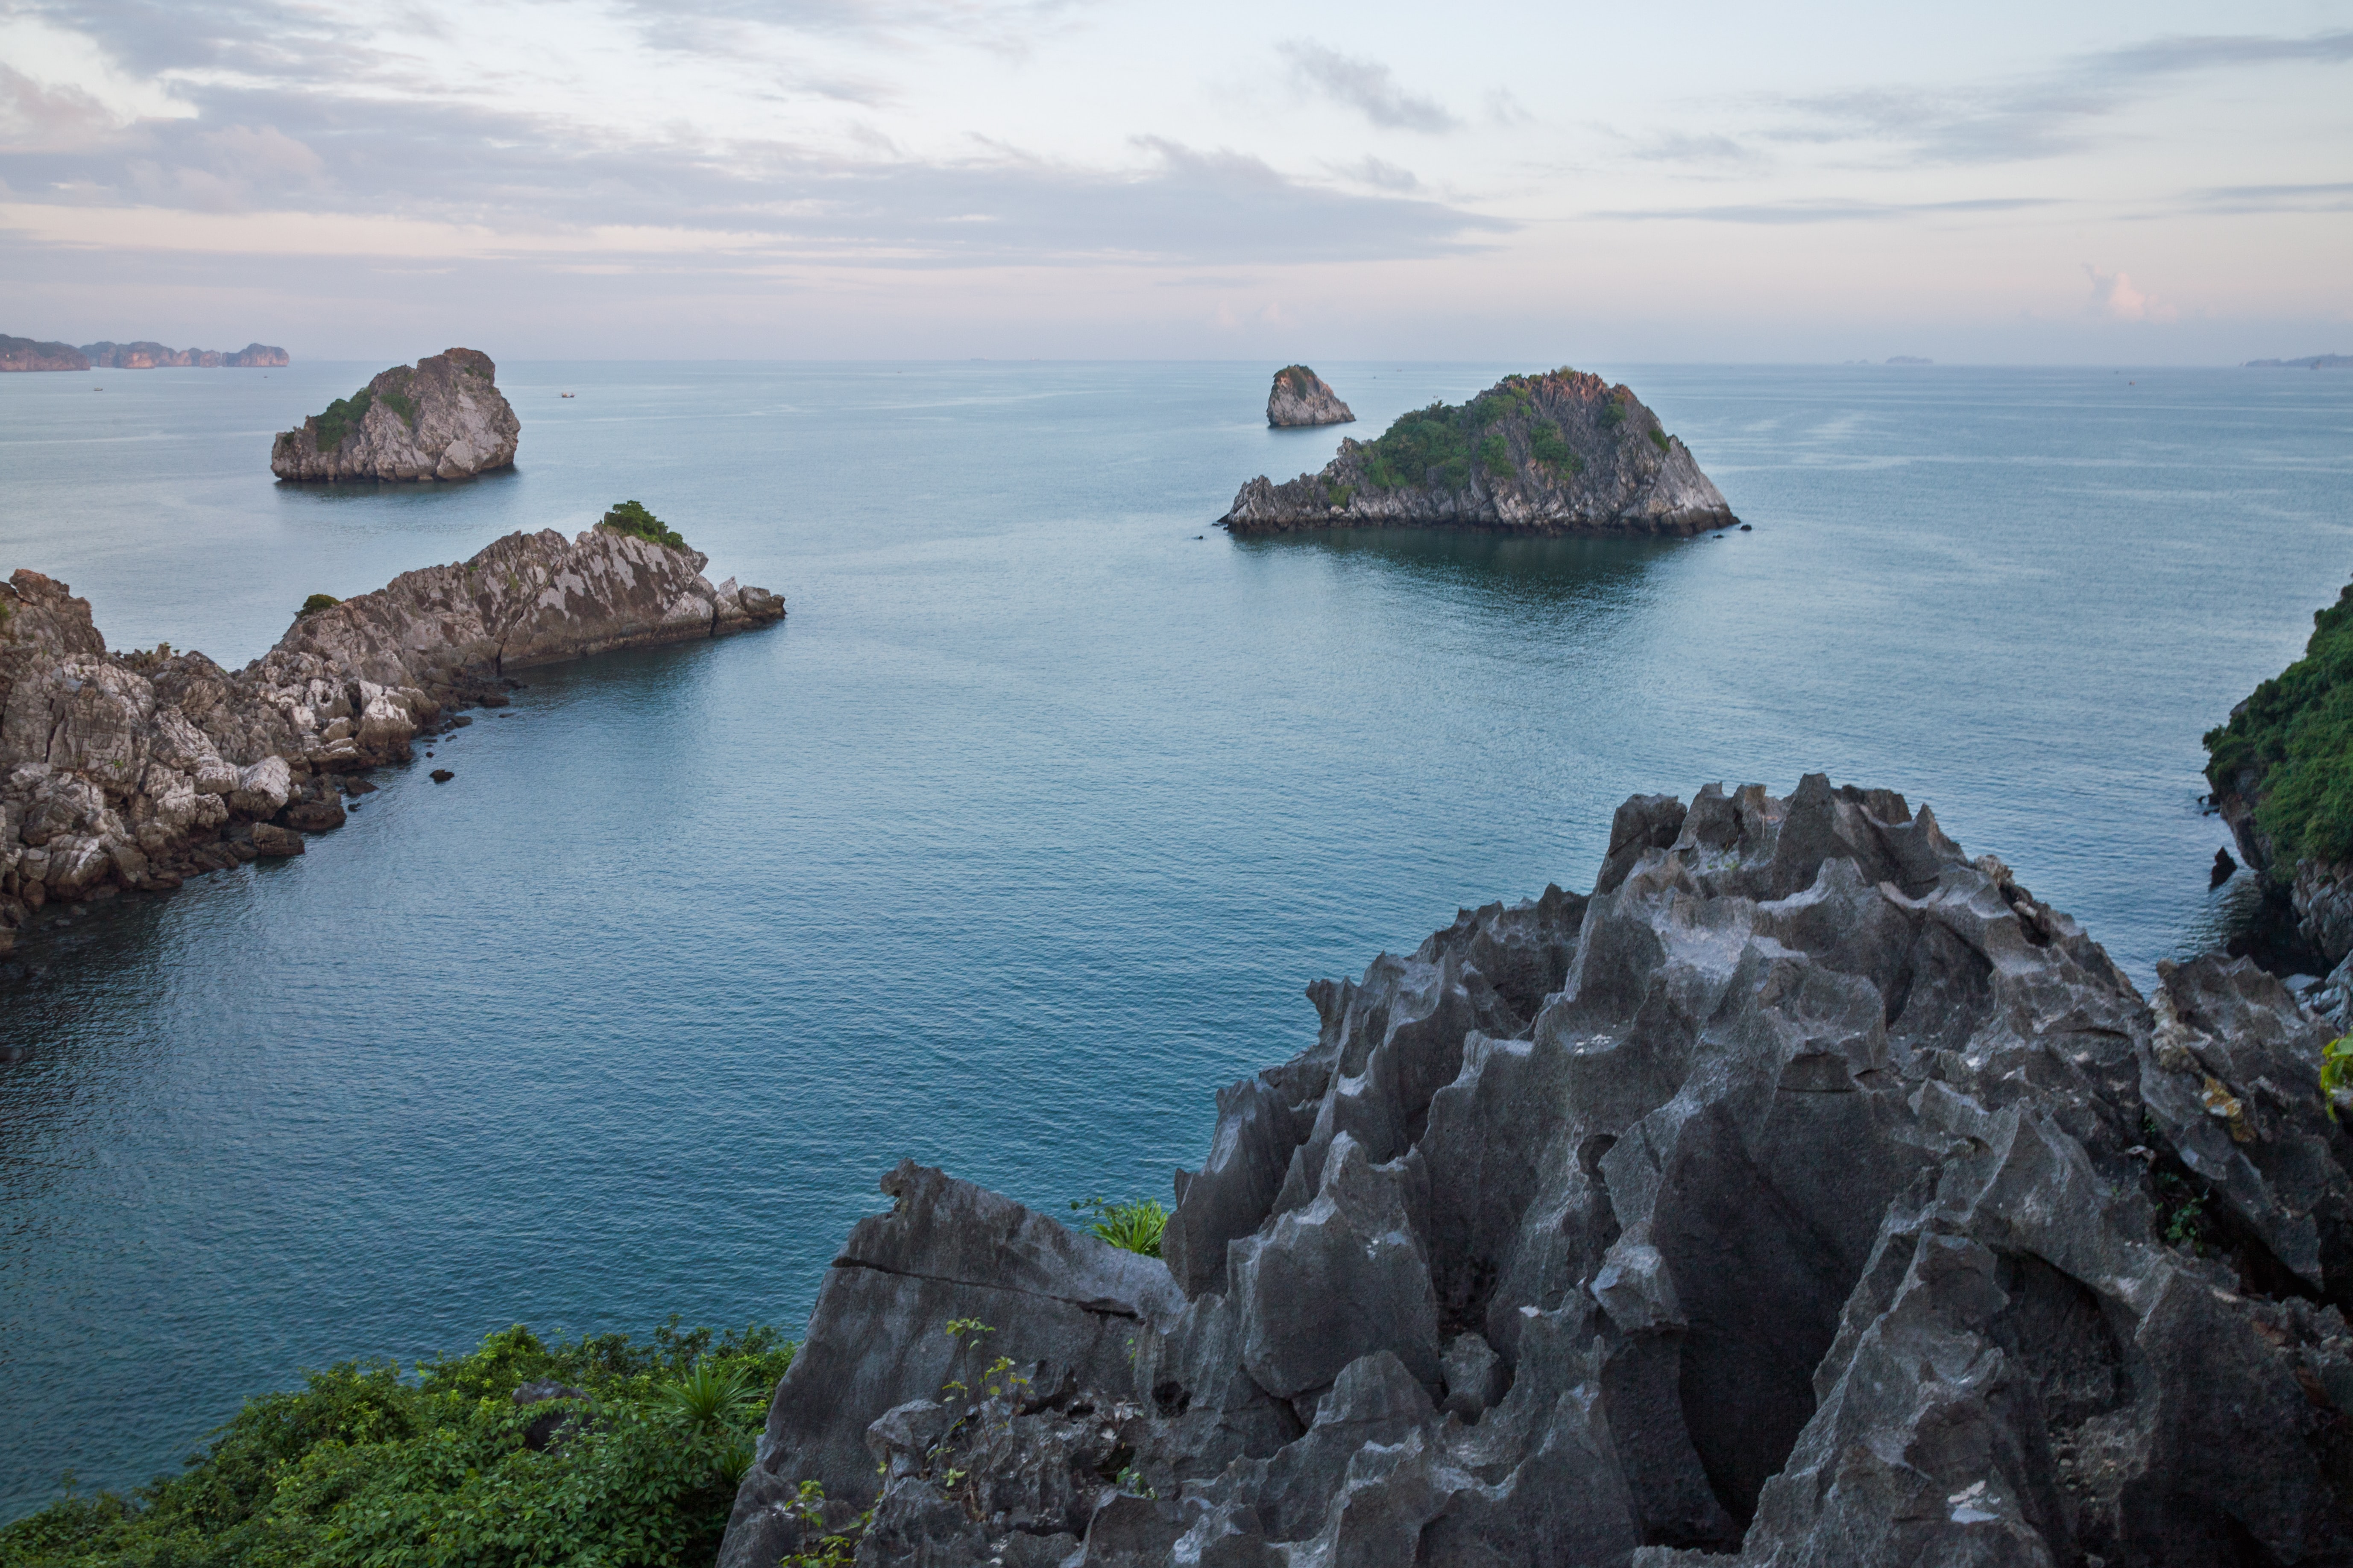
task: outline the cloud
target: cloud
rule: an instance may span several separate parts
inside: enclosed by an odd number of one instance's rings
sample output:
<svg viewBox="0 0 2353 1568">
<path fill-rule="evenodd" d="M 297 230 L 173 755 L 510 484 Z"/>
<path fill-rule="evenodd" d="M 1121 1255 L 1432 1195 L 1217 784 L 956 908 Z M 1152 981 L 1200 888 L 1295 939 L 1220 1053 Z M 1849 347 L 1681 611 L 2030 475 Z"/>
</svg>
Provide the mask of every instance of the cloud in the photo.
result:
<svg viewBox="0 0 2353 1568">
<path fill-rule="evenodd" d="M 2232 215 L 2279 212 L 2338 212 L 2353 210 L 2353 182 L 2246 185 L 2206 188 L 2189 193 L 2189 201 L 2201 210 L 2213 214 Z"/>
<path fill-rule="evenodd" d="M 1461 121 L 1436 100 L 1408 92 L 1398 83 L 1389 67 L 1372 60 L 1348 56 L 1311 40 L 1294 39 L 1278 45 L 1278 50 L 1291 61 L 1294 79 L 1316 89 L 1336 102 L 1361 113 L 1376 127 L 1440 133 L 1458 129 Z"/>
<path fill-rule="evenodd" d="M 1985 83 L 1956 89 L 1872 89 L 1777 100 L 1791 121 L 1766 133 L 1777 141 L 1811 144 L 1879 143 L 1910 160 L 1964 164 L 2041 159 L 2079 150 L 2093 142 L 2092 123 L 2153 90 L 2166 79 L 2200 71 L 2285 64 L 2335 65 L 2353 61 L 2353 30 L 2288 38 L 2252 36 L 2218 36 L 2165 38 L 2076 57 L 2051 72 L 2018 80 Z"/>
<path fill-rule="evenodd" d="M 1419 189 L 1419 181 L 1412 172 L 1368 154 L 1356 163 L 1345 165 L 1328 165 L 1336 174 L 1346 179 L 1378 189 L 1395 192 L 1406 192 Z"/>
<path fill-rule="evenodd" d="M 2130 321 L 2171 321 L 2179 318 L 2175 308 L 2159 302 L 2137 288 L 2126 272 L 2105 272 L 2086 262 L 2082 268 L 2091 281 L 2090 299 L 2086 308 L 2089 314 L 2113 320 Z"/>
<path fill-rule="evenodd" d="M 1840 222 L 1883 221 L 1933 215 L 2010 212 L 2063 204 L 2055 198 L 2016 197 L 2012 198 L 1983 198 L 1923 203 L 1881 203 L 1832 199 L 1594 212 L 1593 218 L 1626 221 L 1691 221 L 1772 226 L 1806 225 Z"/>
</svg>

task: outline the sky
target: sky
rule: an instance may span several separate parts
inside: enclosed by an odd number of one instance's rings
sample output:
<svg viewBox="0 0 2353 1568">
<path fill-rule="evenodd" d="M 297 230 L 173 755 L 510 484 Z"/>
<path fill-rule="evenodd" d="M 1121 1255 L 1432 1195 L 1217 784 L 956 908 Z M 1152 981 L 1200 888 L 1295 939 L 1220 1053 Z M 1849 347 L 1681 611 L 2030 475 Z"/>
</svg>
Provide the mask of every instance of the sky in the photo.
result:
<svg viewBox="0 0 2353 1568">
<path fill-rule="evenodd" d="M 1816 363 L 1913 355 L 1974 363 L 2219 363 L 2353 350 L 2353 3 L 1788 5 L 1336 5 L 1152 0 L 0 0 L 0 332 L 235 348 L 258 338 L 309 358 L 404 358 L 460 342 L 511 358 L 1272 358 Z"/>
</svg>

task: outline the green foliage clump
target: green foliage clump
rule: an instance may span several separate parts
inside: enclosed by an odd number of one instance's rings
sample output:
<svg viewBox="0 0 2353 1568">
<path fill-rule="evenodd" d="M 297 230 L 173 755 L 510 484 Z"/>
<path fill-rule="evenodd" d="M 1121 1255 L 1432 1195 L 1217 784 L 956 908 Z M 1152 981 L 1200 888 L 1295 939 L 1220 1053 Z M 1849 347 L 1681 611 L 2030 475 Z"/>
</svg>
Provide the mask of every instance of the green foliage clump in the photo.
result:
<svg viewBox="0 0 2353 1568">
<path fill-rule="evenodd" d="M 2353 586 L 2348 586 L 2335 605 L 2317 613 L 2304 658 L 2257 687 L 2234 716 L 2202 737 L 2210 757 L 2205 774 L 2217 792 L 2239 789 L 2242 771 L 2254 773 L 2255 822 L 2274 850 L 2274 874 L 2287 877 L 2301 858 L 2337 862 L 2353 858 Z"/>
<path fill-rule="evenodd" d="M 307 1374 L 303 1388 L 253 1399 L 177 1477 L 161 1478 L 131 1496 L 73 1494 L 0 1530 L 0 1563 L 9 1568 L 494 1568 L 582 1563 L 701 1567 L 713 1558 L 739 1479 L 751 1464 L 762 1392 L 789 1367 L 794 1347 L 769 1329 L 679 1331 L 675 1319 L 642 1343 L 617 1333 L 546 1344 L 522 1325 L 489 1336 L 473 1353 L 423 1362 L 408 1379 L 390 1362 L 349 1362 Z M 514 1406 L 510 1396 L 522 1383 L 548 1378 L 584 1391 L 586 1400 Z M 526 1427 L 559 1412 L 572 1416 L 541 1452 L 525 1447 Z"/>
<path fill-rule="evenodd" d="M 1599 418 L 1604 428 L 1614 430 L 1622 425 L 1628 415 L 1628 399 L 1613 395 L 1605 400 Z"/>
<path fill-rule="evenodd" d="M 2341 1036 L 2324 1046 L 2320 1080 L 2325 1110 L 2332 1121 L 2338 1120 L 2338 1097 L 2353 1092 L 2353 1036 Z"/>
<path fill-rule="evenodd" d="M 687 548 L 684 540 L 637 500 L 632 500 L 615 504 L 600 520 L 600 526 L 645 539 L 681 551 Z"/>
<path fill-rule="evenodd" d="M 1294 395 L 1303 396 L 1313 389 L 1316 377 L 1312 370 L 1303 364 L 1292 364 L 1278 372 L 1275 380 L 1290 389 Z"/>
<path fill-rule="evenodd" d="M 1515 375 L 1460 406 L 1437 403 L 1400 416 L 1382 436 L 1364 448 L 1366 477 L 1379 489 L 1393 489 L 1419 484 L 1430 484 L 1459 491 L 1469 487 L 1475 466 L 1497 478 L 1507 477 L 1512 472 L 1507 444 L 1501 431 L 1490 433 L 1490 426 L 1529 408 L 1535 389 L 1528 377 Z M 1549 422 L 1537 419 L 1533 426 L 1540 428 Z"/>
<path fill-rule="evenodd" d="M 1328 481 L 1325 488 L 1327 502 L 1330 506 L 1344 510 L 1352 502 L 1355 492 L 1353 486 Z"/>
<path fill-rule="evenodd" d="M 342 603 L 334 596 L 322 593 L 315 593 L 309 595 L 302 604 L 298 616 L 306 616 Z"/>
<path fill-rule="evenodd" d="M 1102 1197 L 1071 1202 L 1071 1209 L 1092 1215 L 1085 1226 L 1088 1232 L 1116 1247 L 1148 1257 L 1161 1258 L 1163 1236 L 1171 1213 L 1159 1202 L 1143 1199 L 1116 1205 Z"/>
<path fill-rule="evenodd" d="M 374 395 L 370 389 L 363 388 L 348 399 L 335 399 L 313 422 L 317 450 L 323 454 L 339 449 L 347 438 L 359 431 L 364 416 L 372 405 Z"/>
<path fill-rule="evenodd" d="M 1531 458 L 1536 462 L 1553 469 L 1556 473 L 1578 474 L 1584 468 L 1583 459 L 1572 451 L 1559 429 L 1548 421 L 1540 420 L 1532 422 L 1528 431 Z"/>
<path fill-rule="evenodd" d="M 412 431 L 416 428 L 418 414 L 417 404 L 403 391 L 388 390 L 380 395 L 383 402 L 403 419 Z"/>
<path fill-rule="evenodd" d="M 1672 438 L 1660 428 L 1654 426 L 1648 433 L 1648 437 L 1662 455 L 1671 450 Z"/>
</svg>

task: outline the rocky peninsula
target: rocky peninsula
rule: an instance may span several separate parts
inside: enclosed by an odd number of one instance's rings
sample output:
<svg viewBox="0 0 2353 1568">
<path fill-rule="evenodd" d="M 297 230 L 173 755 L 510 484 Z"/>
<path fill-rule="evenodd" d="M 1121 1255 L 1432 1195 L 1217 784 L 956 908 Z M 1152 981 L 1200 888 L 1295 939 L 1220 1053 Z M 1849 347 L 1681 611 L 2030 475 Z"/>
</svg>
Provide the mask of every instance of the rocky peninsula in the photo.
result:
<svg viewBox="0 0 2353 1568">
<path fill-rule="evenodd" d="M 82 371 L 90 368 L 87 356 L 70 344 L 0 334 L 0 372 L 47 372 Z"/>
<path fill-rule="evenodd" d="M 2325 1026 L 2245 961 L 2168 963 L 2146 998 L 2069 916 L 2036 900 L 1996 858 L 1968 858 L 1923 807 L 1810 775 L 1786 799 L 1755 785 L 1620 805 L 1593 890 L 1463 911 L 1409 956 L 1378 956 L 1359 980 L 1309 986 L 1321 1028 L 1293 1059 L 1224 1089 L 1203 1165 L 1177 1174 L 1162 1261 L 1123 1251 L 935 1170 L 904 1163 L 881 1183 L 895 1206 L 858 1225 L 828 1275 L 735 1500 L 721 1568 L 766 1568 L 825 1538 L 860 1564 L 1494 1568 L 1497 1564 L 2192 1568 L 2353 1561 L 2353 1177 L 2317 1084 Z"/>
<path fill-rule="evenodd" d="M 454 348 L 409 366 L 395 366 L 375 376 L 367 386 L 275 437 L 270 469 L 280 479 L 340 482 L 360 480 L 429 481 L 459 479 L 512 465 L 520 431 L 519 420 L 495 383 L 495 365 L 488 355 L 470 349 Z"/>
<path fill-rule="evenodd" d="M 1683 535 L 1736 525 L 1738 521 L 1689 452 L 1623 384 L 1610 386 L 1593 375 L 1565 369 L 1544 374 L 1510 377 L 1462 405 L 1434 405 L 1399 418 L 1372 444 L 1344 438 L 1338 456 L 1321 471 L 1277 485 L 1262 476 L 1245 483 L 1220 525 L 1238 536 L 1327 528 L 1396 525 L 1466 527 L 1543 535 L 1616 533 Z"/>
<path fill-rule="evenodd" d="M 109 653 L 87 602 L 48 577 L 20 568 L 0 588 L 0 957 L 14 948 L 16 933 L 44 903 L 174 888 L 185 877 L 263 857 L 302 853 L 302 834 L 342 825 L 343 782 L 362 769 L 410 759 L 413 741 L 471 705 L 503 706 L 509 672 L 612 649 L 706 638 L 773 623 L 786 613 L 782 597 L 760 588 L 708 581 L 703 553 L 602 523 L 569 539 L 554 531 L 506 535 L 466 562 L 406 573 L 383 588 L 340 603 L 320 595 L 264 657 L 232 673 L 198 652 Z"/>
<path fill-rule="evenodd" d="M 1267 420 L 1271 427 L 1303 427 L 1354 422 L 1356 417 L 1330 385 L 1307 366 L 1295 363 L 1275 373 L 1268 399 Z"/>
</svg>

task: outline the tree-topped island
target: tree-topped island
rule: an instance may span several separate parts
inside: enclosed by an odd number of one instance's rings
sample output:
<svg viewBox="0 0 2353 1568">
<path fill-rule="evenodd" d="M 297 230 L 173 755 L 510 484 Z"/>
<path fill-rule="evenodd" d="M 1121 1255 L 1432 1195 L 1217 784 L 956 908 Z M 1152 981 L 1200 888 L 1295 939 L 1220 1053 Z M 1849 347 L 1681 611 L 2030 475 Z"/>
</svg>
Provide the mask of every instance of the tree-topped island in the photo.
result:
<svg viewBox="0 0 2353 1568">
<path fill-rule="evenodd" d="M 1410 525 L 1469 527 L 1541 534 L 1599 533 L 1689 534 L 1737 524 L 1737 519 L 1688 450 L 1626 386 L 1566 368 L 1539 375 L 1511 376 L 1461 405 L 1435 404 L 1400 417 L 1375 442 L 1343 439 L 1338 455 L 1321 471 L 1278 485 L 1262 476 L 1245 483 L 1220 525 L 1238 535 L 1351 526 Z"/>
</svg>

